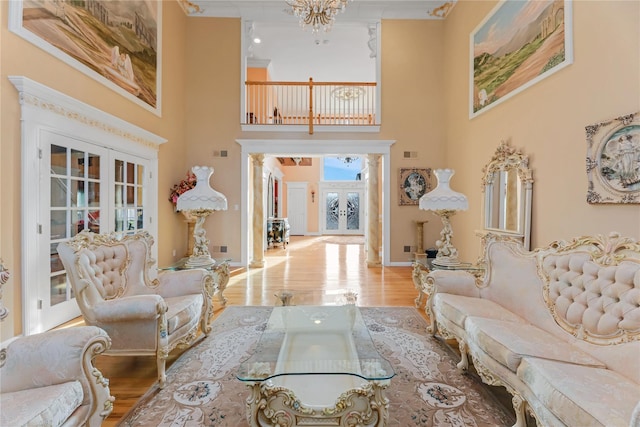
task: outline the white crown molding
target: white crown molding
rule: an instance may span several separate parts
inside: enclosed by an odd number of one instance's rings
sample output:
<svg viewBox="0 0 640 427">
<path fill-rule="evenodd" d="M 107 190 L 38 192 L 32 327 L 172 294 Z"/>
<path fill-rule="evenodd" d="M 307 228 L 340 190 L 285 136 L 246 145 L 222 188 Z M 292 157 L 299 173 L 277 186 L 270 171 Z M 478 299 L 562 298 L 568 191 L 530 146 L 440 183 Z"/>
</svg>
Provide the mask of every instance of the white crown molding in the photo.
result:
<svg viewBox="0 0 640 427">
<path fill-rule="evenodd" d="M 104 112 L 92 106 L 77 100 L 37 82 L 23 76 L 8 76 L 9 79 L 19 92 L 20 102 L 23 108 L 22 115 L 27 114 L 30 108 L 34 113 L 42 112 L 55 114 L 83 125 L 153 149 L 158 150 L 160 145 L 168 140 L 119 118 Z"/>
</svg>

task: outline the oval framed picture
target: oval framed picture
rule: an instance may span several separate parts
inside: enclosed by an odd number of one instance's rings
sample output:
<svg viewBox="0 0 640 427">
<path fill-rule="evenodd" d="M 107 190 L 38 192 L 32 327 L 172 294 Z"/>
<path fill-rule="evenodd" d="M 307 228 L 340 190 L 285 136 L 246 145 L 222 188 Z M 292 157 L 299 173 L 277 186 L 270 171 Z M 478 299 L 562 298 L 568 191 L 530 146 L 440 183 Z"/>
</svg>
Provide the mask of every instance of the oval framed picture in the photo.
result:
<svg viewBox="0 0 640 427">
<path fill-rule="evenodd" d="M 587 201 L 592 204 L 603 203 L 640 203 L 640 127 L 639 112 L 594 124 L 586 127 L 588 149 L 586 159 L 588 182 Z"/>
<path fill-rule="evenodd" d="M 399 178 L 400 187 L 399 196 L 399 205 L 418 205 L 420 197 L 431 189 L 431 168 L 401 168 Z"/>
</svg>

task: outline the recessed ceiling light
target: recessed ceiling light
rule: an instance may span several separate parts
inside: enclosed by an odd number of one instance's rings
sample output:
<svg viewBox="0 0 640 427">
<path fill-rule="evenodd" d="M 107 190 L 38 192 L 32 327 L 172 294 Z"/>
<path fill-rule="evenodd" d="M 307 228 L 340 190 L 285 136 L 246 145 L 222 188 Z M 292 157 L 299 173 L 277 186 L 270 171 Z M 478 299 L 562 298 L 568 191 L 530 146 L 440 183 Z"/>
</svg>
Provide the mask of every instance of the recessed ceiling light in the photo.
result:
<svg viewBox="0 0 640 427">
<path fill-rule="evenodd" d="M 257 37 L 253 39 L 253 42 L 257 44 L 260 44 L 261 43 L 261 39 Z"/>
</svg>

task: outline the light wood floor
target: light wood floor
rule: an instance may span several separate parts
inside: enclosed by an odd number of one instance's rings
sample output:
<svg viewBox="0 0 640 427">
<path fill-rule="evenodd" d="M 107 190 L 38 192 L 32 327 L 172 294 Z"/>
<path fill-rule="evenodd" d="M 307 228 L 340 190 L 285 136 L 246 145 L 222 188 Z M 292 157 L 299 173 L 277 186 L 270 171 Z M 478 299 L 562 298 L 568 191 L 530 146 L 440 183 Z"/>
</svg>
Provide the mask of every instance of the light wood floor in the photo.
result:
<svg viewBox="0 0 640 427">
<path fill-rule="evenodd" d="M 314 294 L 329 293 L 347 288 L 357 292 L 359 306 L 413 306 L 417 293 L 411 278 L 412 267 L 396 267 L 370 268 L 366 267 L 363 239 L 357 236 L 334 236 L 308 237 L 292 236 L 290 245 L 285 250 L 280 247 L 270 249 L 265 253 L 266 267 L 261 269 L 252 269 L 234 272 L 224 293 L 228 301 L 226 305 L 276 305 L 274 294 L 283 289 L 296 290 L 313 299 Z M 118 357 L 98 356 L 95 364 L 110 381 L 110 390 L 116 399 L 113 412 L 103 425 L 114 426 L 156 380 L 156 365 L 153 357 Z M 182 353 L 179 349 L 171 353 L 168 366 Z M 219 301 L 215 300 L 216 316 L 222 312 Z"/>
</svg>

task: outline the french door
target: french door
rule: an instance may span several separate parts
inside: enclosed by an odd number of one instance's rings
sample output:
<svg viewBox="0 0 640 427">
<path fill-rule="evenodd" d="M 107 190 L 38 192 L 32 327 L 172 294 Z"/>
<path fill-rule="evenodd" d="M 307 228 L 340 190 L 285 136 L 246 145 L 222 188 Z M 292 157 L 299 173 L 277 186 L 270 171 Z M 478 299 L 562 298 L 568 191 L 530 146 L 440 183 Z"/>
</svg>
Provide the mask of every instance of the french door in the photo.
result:
<svg viewBox="0 0 640 427">
<path fill-rule="evenodd" d="M 33 304 L 26 304 L 36 312 L 27 314 L 30 318 L 38 318 L 38 329 L 47 330 L 80 315 L 73 292 L 67 280 L 66 274 L 57 252 L 57 244 L 70 239 L 81 231 L 87 229 L 97 233 L 110 232 L 134 232 L 145 227 L 148 220 L 145 209 L 148 160 L 95 145 L 51 132 L 43 132 L 39 175 L 43 184 L 39 195 L 38 248 L 38 264 L 44 267 L 39 269 L 38 280 L 29 286 L 37 287 L 31 294 L 38 300 Z"/>
<path fill-rule="evenodd" d="M 356 183 L 323 183 L 321 191 L 321 203 L 322 209 L 321 213 L 322 229 L 323 234 L 333 234 L 337 235 L 356 234 L 364 234 L 364 188 L 362 182 Z"/>
</svg>

